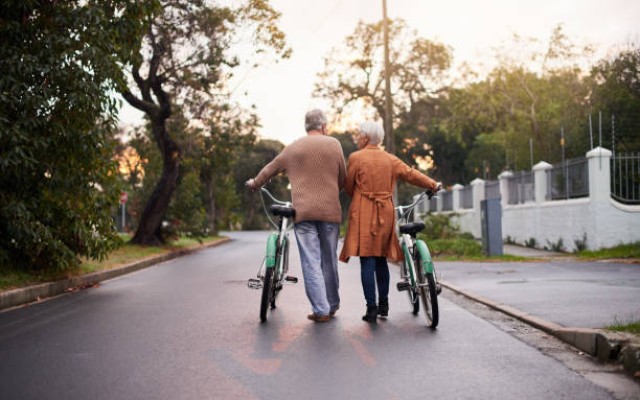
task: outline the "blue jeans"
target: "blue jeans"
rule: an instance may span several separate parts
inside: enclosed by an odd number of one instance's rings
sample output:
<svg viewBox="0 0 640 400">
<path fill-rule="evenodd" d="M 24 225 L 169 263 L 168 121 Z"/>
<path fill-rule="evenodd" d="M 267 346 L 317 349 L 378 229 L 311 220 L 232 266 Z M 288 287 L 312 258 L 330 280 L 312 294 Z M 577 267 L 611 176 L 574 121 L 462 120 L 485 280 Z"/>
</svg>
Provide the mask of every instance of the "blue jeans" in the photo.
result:
<svg viewBox="0 0 640 400">
<path fill-rule="evenodd" d="M 389 286 L 390 276 L 387 261 L 385 257 L 360 257 L 361 269 L 361 279 L 367 306 L 374 306 L 377 304 L 376 299 L 376 281 L 380 300 L 388 300 Z"/>
<path fill-rule="evenodd" d="M 340 300 L 338 292 L 339 285 L 337 251 L 337 246 L 339 234 L 339 224 L 320 221 L 303 221 L 295 224 L 294 228 L 299 250 L 306 294 L 311 304 L 313 313 L 320 315 L 326 315 L 339 308 Z"/>
</svg>

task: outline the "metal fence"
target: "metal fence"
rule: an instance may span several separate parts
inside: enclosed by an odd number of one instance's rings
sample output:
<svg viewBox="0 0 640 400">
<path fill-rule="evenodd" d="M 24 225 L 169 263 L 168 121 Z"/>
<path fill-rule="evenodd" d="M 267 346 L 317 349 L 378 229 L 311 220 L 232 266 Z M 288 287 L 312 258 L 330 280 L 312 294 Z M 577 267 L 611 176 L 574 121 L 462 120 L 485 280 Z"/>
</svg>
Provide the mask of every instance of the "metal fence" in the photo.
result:
<svg viewBox="0 0 640 400">
<path fill-rule="evenodd" d="M 451 191 L 447 191 L 439 194 L 441 198 L 442 202 L 442 211 L 452 211 L 453 209 L 453 194 Z"/>
<path fill-rule="evenodd" d="M 611 160 L 611 197 L 620 202 L 626 204 L 640 204 L 640 153 L 619 153 L 614 155 Z"/>
<path fill-rule="evenodd" d="M 524 171 L 513 173 L 515 174 L 508 179 L 508 204 L 523 204 L 523 203 L 535 201 L 534 176 L 532 172 Z"/>
<path fill-rule="evenodd" d="M 432 212 L 437 212 L 437 198 L 435 197 L 429 201 L 429 211 Z"/>
<path fill-rule="evenodd" d="M 501 198 L 500 187 L 500 183 L 497 179 L 496 181 L 489 181 L 485 182 L 485 199 L 489 200 L 490 199 L 499 199 Z"/>
<path fill-rule="evenodd" d="M 460 208 L 465 209 L 469 209 L 473 208 L 473 188 L 471 185 L 467 185 L 462 189 L 460 191 Z"/>
<path fill-rule="evenodd" d="M 554 200 L 574 198 L 589 197 L 589 185 L 588 162 L 586 158 L 569 159 L 563 163 L 554 164 L 552 168 L 547 171 L 547 200 Z"/>
</svg>

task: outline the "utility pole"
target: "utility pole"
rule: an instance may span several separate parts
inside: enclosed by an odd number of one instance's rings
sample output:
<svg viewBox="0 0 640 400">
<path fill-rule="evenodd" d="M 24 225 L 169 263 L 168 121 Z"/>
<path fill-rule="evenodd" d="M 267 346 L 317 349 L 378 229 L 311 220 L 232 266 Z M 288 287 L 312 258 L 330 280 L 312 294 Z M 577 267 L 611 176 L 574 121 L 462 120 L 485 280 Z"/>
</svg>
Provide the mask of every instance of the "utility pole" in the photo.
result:
<svg viewBox="0 0 640 400">
<path fill-rule="evenodd" d="M 387 5 L 386 0 L 382 0 L 383 10 L 383 29 L 384 51 L 384 63 L 385 85 L 385 114 L 384 119 L 385 141 L 385 147 L 387 151 L 392 154 L 395 154 L 395 149 L 393 133 L 392 118 L 392 114 L 391 83 L 390 79 L 391 71 L 389 57 L 389 35 L 388 28 Z"/>
</svg>

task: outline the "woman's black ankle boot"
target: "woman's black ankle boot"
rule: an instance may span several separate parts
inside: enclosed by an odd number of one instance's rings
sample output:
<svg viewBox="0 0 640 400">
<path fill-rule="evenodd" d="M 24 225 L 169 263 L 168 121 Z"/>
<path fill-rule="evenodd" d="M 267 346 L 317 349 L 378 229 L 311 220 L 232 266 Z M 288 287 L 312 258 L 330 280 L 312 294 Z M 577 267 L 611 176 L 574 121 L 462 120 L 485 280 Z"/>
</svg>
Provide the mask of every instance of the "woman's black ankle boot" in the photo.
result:
<svg viewBox="0 0 640 400">
<path fill-rule="evenodd" d="M 375 306 L 367 306 L 366 313 L 362 318 L 363 320 L 364 321 L 372 323 L 377 323 L 378 307 L 374 305 Z"/>
<path fill-rule="evenodd" d="M 381 317 L 388 317 L 389 305 L 388 299 L 384 299 L 386 300 L 380 300 L 378 306 L 378 312 Z"/>
</svg>

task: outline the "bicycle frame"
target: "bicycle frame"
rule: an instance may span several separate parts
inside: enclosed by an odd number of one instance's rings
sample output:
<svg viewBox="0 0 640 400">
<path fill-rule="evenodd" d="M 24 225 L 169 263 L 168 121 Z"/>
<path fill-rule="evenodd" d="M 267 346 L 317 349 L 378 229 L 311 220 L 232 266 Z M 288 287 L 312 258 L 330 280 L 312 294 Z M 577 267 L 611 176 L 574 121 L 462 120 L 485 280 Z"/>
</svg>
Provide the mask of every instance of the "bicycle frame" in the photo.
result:
<svg viewBox="0 0 640 400">
<path fill-rule="evenodd" d="M 402 248 L 405 260 L 404 262 L 410 275 L 409 277 L 412 285 L 417 284 L 416 277 L 415 266 L 413 262 L 413 256 L 416 250 L 420 253 L 420 258 L 422 265 L 418 266 L 426 273 L 434 273 L 434 267 L 431 255 L 427 245 L 423 240 L 419 239 L 413 240 L 415 239 L 408 234 L 399 234 Z M 399 226 L 403 223 L 407 222 L 407 216 L 412 212 L 415 207 L 422 199 L 425 194 L 424 192 L 419 198 L 410 205 L 406 206 L 400 206 L 396 207 L 398 214 L 397 226 Z"/>
<path fill-rule="evenodd" d="M 269 236 L 267 242 L 265 265 L 266 268 L 273 268 L 277 266 L 277 273 L 279 278 L 287 269 L 286 261 L 283 253 L 278 251 L 278 249 L 284 249 L 288 244 L 288 237 L 287 233 L 289 221 L 289 218 L 285 217 L 281 217 L 279 226 L 277 225 L 269 218 L 272 223 L 278 230 L 277 232 L 272 232 Z M 261 192 L 267 194 L 273 202 L 289 207 L 292 206 L 291 202 L 283 202 L 276 199 L 265 188 L 261 188 Z"/>
<path fill-rule="evenodd" d="M 407 220 L 416 205 L 421 201 L 424 195 L 433 196 L 432 191 L 421 194 L 411 205 L 395 207 L 398 213 L 397 224 L 399 239 L 404 256 L 404 260 L 401 272 L 402 281 L 397 284 L 398 290 L 407 291 L 414 316 L 418 314 L 420 307 L 420 300 L 422 300 L 423 310 L 427 319 L 427 323 L 430 328 L 434 328 L 438 325 L 439 314 L 437 301 L 438 287 L 433 260 L 427 245 L 423 240 L 416 238 L 417 234 L 424 226 L 407 224 Z"/>
<path fill-rule="evenodd" d="M 279 225 L 272 220 L 264 200 L 263 194 L 266 194 L 274 203 L 287 208 L 291 208 L 291 202 L 285 202 L 275 199 L 266 188 L 261 188 L 261 197 L 262 203 L 268 218 L 277 231 L 270 233 L 267 239 L 266 255 L 258 273 L 257 279 L 249 279 L 248 286 L 257 289 L 262 288 L 260 308 L 260 318 L 262 322 L 266 322 L 267 318 L 267 311 L 269 307 L 272 309 L 276 307 L 276 299 L 280 290 L 282 290 L 284 281 L 297 282 L 297 278 L 285 276 L 288 271 L 288 249 L 289 243 L 287 234 L 291 212 L 281 210 L 276 207 L 271 209 L 274 215 L 279 216 Z"/>
</svg>

